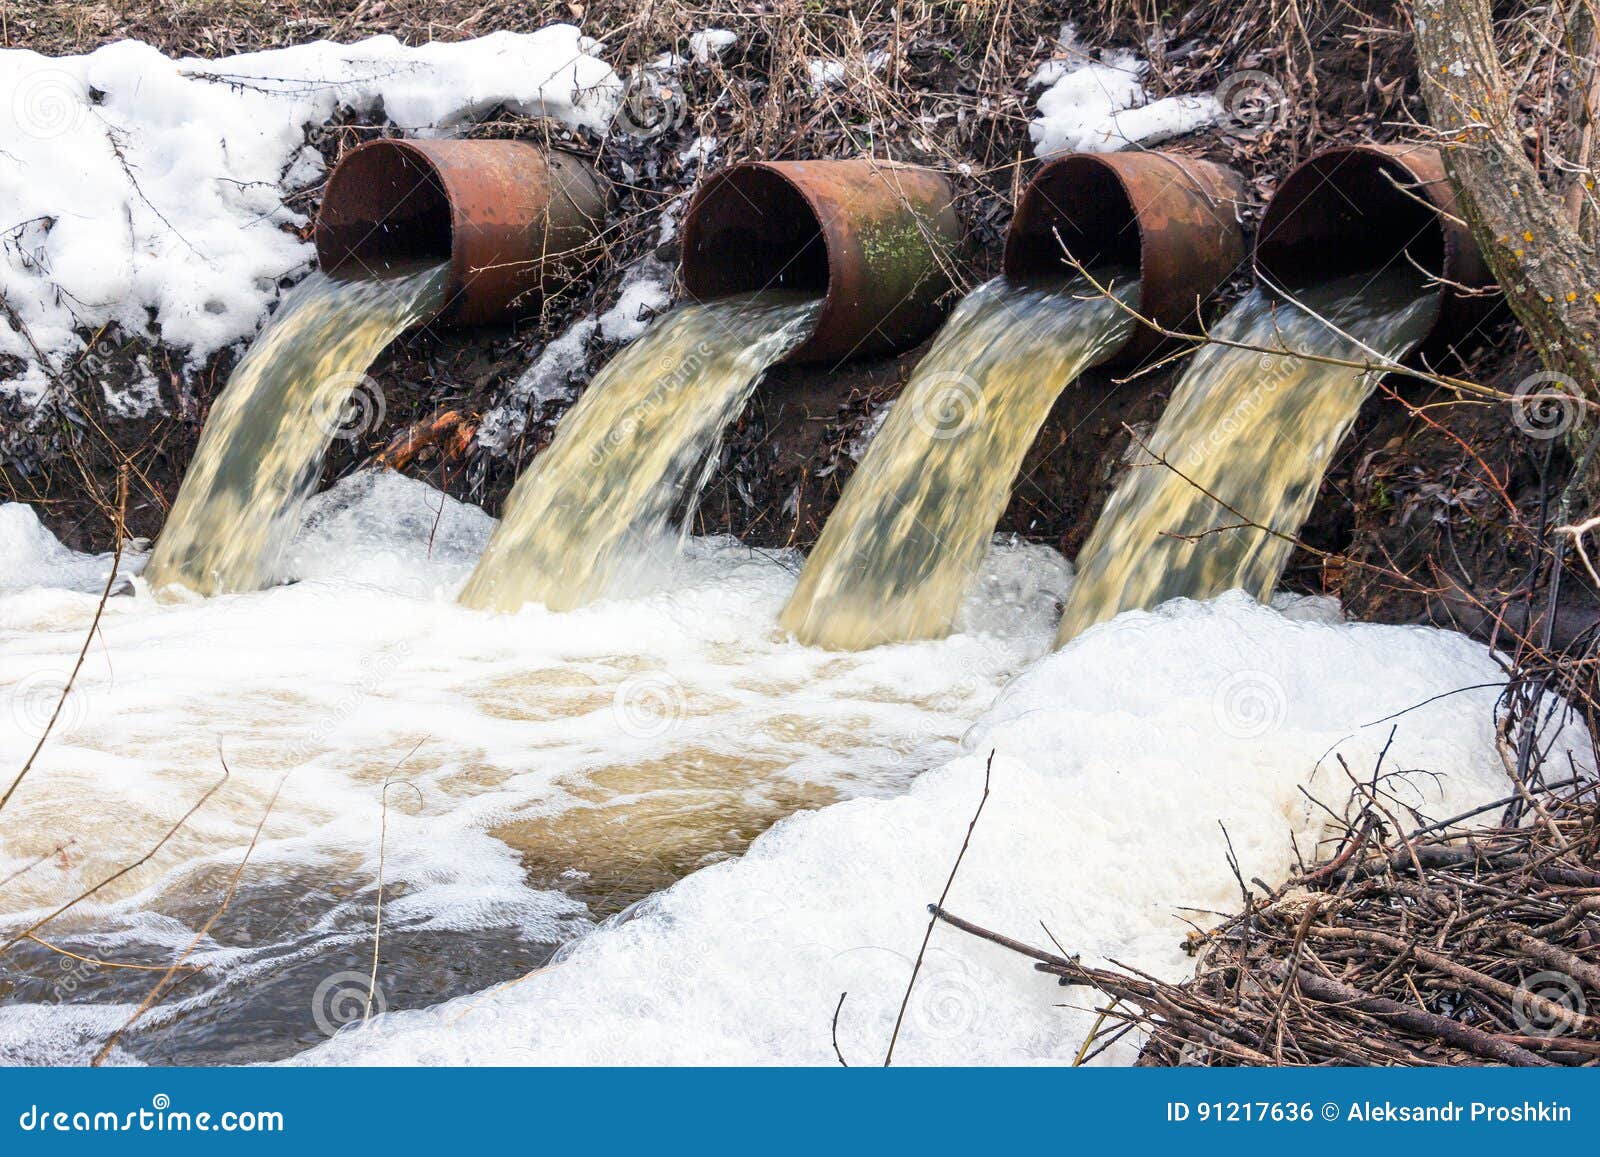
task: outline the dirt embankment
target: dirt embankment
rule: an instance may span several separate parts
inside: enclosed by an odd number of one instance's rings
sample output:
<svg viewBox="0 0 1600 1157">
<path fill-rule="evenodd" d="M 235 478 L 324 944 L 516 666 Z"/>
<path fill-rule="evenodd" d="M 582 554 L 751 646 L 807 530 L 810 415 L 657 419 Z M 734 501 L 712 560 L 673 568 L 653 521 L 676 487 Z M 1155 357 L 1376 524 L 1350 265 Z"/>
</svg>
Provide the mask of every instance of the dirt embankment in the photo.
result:
<svg viewBox="0 0 1600 1157">
<path fill-rule="evenodd" d="M 349 40 L 384 32 L 414 43 L 575 21 L 605 42 L 605 56 L 620 72 L 669 51 L 687 55 L 690 32 L 725 27 L 739 38 L 718 62 L 683 74 L 682 114 L 654 138 L 597 137 L 498 113 L 471 131 L 482 136 L 538 135 L 585 154 L 618 185 L 608 251 L 590 278 L 517 325 L 464 332 L 423 328 L 398 341 L 373 372 L 386 392 L 388 424 L 363 443 L 337 445 L 327 465 L 328 482 L 383 454 L 452 494 L 497 512 L 517 473 L 548 440 L 557 412 L 536 413 L 507 453 L 492 452 L 471 437 L 477 418 L 500 402 L 525 366 L 574 320 L 612 307 L 624 272 L 651 251 L 670 266 L 677 254 L 658 244 L 660 214 L 679 211 L 703 168 L 689 151 L 696 138 L 716 138 L 712 168 L 741 159 L 878 155 L 935 166 L 953 176 L 969 241 L 962 258 L 966 289 L 994 272 L 1012 201 L 1037 166 L 1027 128 L 1035 107 L 1027 79 L 1059 50 L 1061 23 L 1072 20 L 1085 47 L 1136 46 L 1149 57 L 1152 94 L 1209 91 L 1241 71 L 1267 75 L 1285 97 L 1282 125 L 1258 134 L 1204 131 L 1172 146 L 1237 165 L 1260 203 L 1293 163 L 1331 142 L 1403 138 L 1422 114 L 1407 31 L 1393 4 L 1299 3 L 1291 20 L 1262 7 L 1205 0 L 1154 24 L 1128 1 L 991 7 L 793 2 L 748 5 L 608 0 L 586 5 L 308 0 L 291 12 L 267 3 L 113 4 L 26 0 L 4 8 L 3 42 L 52 54 L 79 52 L 130 35 L 175 54 L 219 55 L 322 38 Z M 1411 620 L 1445 604 L 1434 592 L 1449 581 L 1484 590 L 1518 583 L 1528 560 L 1509 545 L 1507 499 L 1531 521 L 1567 466 L 1559 443 L 1526 439 L 1500 413 L 1411 384 L 1373 398 L 1327 479 L 1288 580 L 1296 588 L 1340 594 L 1356 616 Z M 74 547 L 104 547 L 110 527 L 100 510 L 120 462 L 130 465 L 130 532 L 155 535 L 235 352 L 195 368 L 146 337 L 94 334 L 94 362 L 64 373 L 67 403 L 49 416 L 5 412 L 0 496 L 38 503 L 49 526 Z M 850 447 L 905 381 L 918 352 L 829 372 L 801 366 L 775 370 L 730 435 L 695 526 L 766 546 L 809 545 L 855 464 Z M 1156 419 L 1172 385 L 1171 370 L 1119 385 L 1101 376 L 1066 392 L 1033 450 L 1001 528 L 1075 552 L 1099 510 L 1128 444 L 1123 428 Z M 1532 368 L 1515 328 L 1497 322 L 1463 345 L 1464 372 L 1507 388 Z M 165 413 L 131 422 L 116 419 L 104 393 L 142 373 L 140 358 L 156 373 Z M 310 127 L 309 137 L 330 161 L 358 142 L 394 131 L 378 117 Z M 815 88 L 805 66 L 813 60 L 858 61 L 886 52 L 884 67 L 858 69 L 844 86 Z M 595 340 L 588 351 L 590 373 L 615 349 Z"/>
</svg>

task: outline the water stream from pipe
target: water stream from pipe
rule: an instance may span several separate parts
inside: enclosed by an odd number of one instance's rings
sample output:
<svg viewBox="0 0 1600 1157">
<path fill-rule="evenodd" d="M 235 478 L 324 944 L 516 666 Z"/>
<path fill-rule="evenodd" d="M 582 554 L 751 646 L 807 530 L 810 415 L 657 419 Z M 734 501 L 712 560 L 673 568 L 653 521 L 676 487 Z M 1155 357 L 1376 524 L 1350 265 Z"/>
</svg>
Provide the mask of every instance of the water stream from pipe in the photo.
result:
<svg viewBox="0 0 1600 1157">
<path fill-rule="evenodd" d="M 1151 607 L 1173 598 L 1207 599 L 1237 587 L 1267 601 L 1287 565 L 1294 536 L 1305 521 L 1337 448 L 1378 377 L 1351 364 L 1401 358 L 1425 337 L 1437 319 L 1438 295 L 1416 272 L 1406 269 L 1354 275 L 1294 292 L 1292 302 L 1257 288 L 1227 314 L 1184 372 L 1159 423 L 1114 492 L 1077 560 L 1078 573 L 1059 628 L 1058 645 L 1125 610 Z"/>
<path fill-rule="evenodd" d="M 561 422 L 554 439 L 519 479 L 508 499 L 504 518 L 462 594 L 462 603 L 476 609 L 513 612 L 532 602 L 555 610 L 572 609 L 612 591 L 659 541 L 675 511 L 693 509 L 695 469 L 712 454 L 725 427 L 739 414 L 762 373 L 805 337 L 820 308 L 820 298 L 787 292 L 768 291 L 685 305 L 662 318 L 603 368 Z"/>
<path fill-rule="evenodd" d="M 326 450 L 335 437 L 352 437 L 370 431 L 381 417 L 382 394 L 364 373 L 382 349 L 406 328 L 434 314 L 445 302 L 448 265 L 411 263 L 382 274 L 351 281 L 315 271 L 295 288 L 240 362 L 212 410 L 144 575 L 154 589 L 179 585 L 201 595 L 257 590 L 276 581 L 279 559 L 299 525 L 302 508 L 316 487 Z"/>
<path fill-rule="evenodd" d="M 805 643 L 850 651 L 890 642 L 943 637 L 948 633 L 983 561 L 1028 450 L 1061 392 L 1080 372 L 1122 343 L 1136 322 L 1082 277 L 1053 285 L 1018 284 L 998 277 L 964 298 L 915 371 L 848 484 L 809 558 L 780 622 Z M 1132 270 L 1102 270 L 1095 277 L 1129 303 L 1137 299 L 1138 281 Z"/>
</svg>

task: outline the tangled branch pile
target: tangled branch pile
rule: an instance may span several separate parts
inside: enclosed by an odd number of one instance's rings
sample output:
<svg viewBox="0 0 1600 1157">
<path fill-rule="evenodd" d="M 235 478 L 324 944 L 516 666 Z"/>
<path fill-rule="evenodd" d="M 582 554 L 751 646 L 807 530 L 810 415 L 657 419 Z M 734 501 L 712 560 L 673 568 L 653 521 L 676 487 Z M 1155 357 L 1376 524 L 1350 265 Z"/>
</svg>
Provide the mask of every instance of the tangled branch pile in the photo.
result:
<svg viewBox="0 0 1600 1157">
<path fill-rule="evenodd" d="M 1427 1065 L 1600 1066 L 1600 789 L 1590 780 L 1551 789 L 1526 788 L 1482 811 L 1505 806 L 1499 826 L 1460 836 L 1464 816 L 1400 834 L 1374 791 L 1330 859 L 1287 882 L 1259 897 L 1243 882 L 1245 909 L 1210 932 L 1191 932 L 1186 947 L 1198 960 L 1195 979 L 1176 985 L 1118 968 L 1094 967 L 1017 943 L 942 911 L 945 922 L 1034 957 L 1038 969 L 1103 995 L 1103 1016 L 1079 1060 L 1087 1060 L 1136 1028 L 1148 1034 L 1139 1063 L 1147 1065 Z"/>
</svg>

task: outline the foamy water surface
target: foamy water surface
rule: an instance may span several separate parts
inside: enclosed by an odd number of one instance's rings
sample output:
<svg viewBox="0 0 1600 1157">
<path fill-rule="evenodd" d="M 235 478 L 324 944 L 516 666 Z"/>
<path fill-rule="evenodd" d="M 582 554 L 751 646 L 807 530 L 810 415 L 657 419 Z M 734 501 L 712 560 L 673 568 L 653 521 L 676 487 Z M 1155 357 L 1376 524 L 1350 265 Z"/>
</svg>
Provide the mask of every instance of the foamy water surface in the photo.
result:
<svg viewBox="0 0 1600 1157">
<path fill-rule="evenodd" d="M 0 922 L 4 939 L 158 847 L 150 859 L 39 931 L 40 938 L 92 961 L 76 961 L 29 940 L 12 948 L 0 990 L 0 1059 L 81 1062 L 127 1018 L 159 974 L 97 962 L 164 967 L 193 943 L 239 873 L 236 895 L 187 960 L 201 967 L 122 1039 L 114 1055 L 126 1061 L 243 1061 L 288 1056 L 366 1013 L 381 861 L 384 892 L 375 1010 L 425 1006 L 522 975 L 602 921 L 697 869 L 731 857 L 781 817 L 855 797 L 898 795 L 917 773 L 946 761 L 1005 680 L 1044 652 L 1068 570 L 1054 552 L 1029 546 L 998 550 L 959 636 L 936 643 L 841 655 L 796 645 L 775 626 L 799 560 L 713 540 L 692 541 L 684 558 L 662 562 L 637 596 L 558 615 L 534 607 L 512 617 L 462 609 L 453 600 L 494 525 L 485 514 L 396 475 L 360 475 L 315 500 L 282 577 L 294 582 L 257 593 L 158 603 L 143 586 L 111 600 L 55 731 L 0 820 Z M 62 552 L 25 507 L 6 507 L 0 530 L 25 546 L 0 594 L 0 768 L 21 768 L 48 718 L 91 622 L 108 562 Z M 164 844 L 162 835 L 213 786 L 212 797 Z"/>
</svg>

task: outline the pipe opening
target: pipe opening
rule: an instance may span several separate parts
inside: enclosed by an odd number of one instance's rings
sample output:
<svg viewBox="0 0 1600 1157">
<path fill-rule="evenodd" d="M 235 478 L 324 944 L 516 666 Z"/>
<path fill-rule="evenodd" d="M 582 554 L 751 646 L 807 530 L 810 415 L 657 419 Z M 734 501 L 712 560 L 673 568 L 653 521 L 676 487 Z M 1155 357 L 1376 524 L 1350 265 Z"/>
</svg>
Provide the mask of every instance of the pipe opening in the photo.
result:
<svg viewBox="0 0 1600 1157">
<path fill-rule="evenodd" d="M 1237 207 L 1243 196 L 1243 180 L 1230 168 L 1197 158 L 1158 151 L 1116 154 L 1070 154 L 1047 161 L 1019 200 L 1007 238 L 1002 269 L 1009 279 L 1025 281 L 1066 278 L 1074 273 L 1066 255 L 1087 269 L 1115 267 L 1137 270 L 1138 288 L 1133 307 L 1155 325 L 1137 327 L 1120 348 L 1108 352 L 1100 364 L 1128 367 L 1139 364 L 1168 347 L 1161 329 L 1178 329 L 1194 323 L 1202 307 L 1245 260 L 1246 249 Z"/>
<path fill-rule="evenodd" d="M 931 334 L 945 318 L 953 255 L 960 246 L 961 228 L 948 179 L 931 169 L 859 157 L 853 160 L 745 162 L 708 179 L 689 206 L 683 226 L 682 281 L 688 296 L 702 301 L 771 288 L 820 295 L 825 299 L 811 335 L 784 358 L 790 362 L 838 360 L 884 354 L 910 348 Z"/>
<path fill-rule="evenodd" d="M 1064 258 L 1067 253 L 1087 268 L 1112 264 L 1138 268 L 1142 263 L 1142 242 L 1137 213 L 1127 191 L 1115 171 L 1090 159 L 1073 158 L 1045 169 L 1028 188 L 1017 208 L 1002 262 L 1005 275 L 1014 280 L 1029 281 L 1070 275 L 1073 271 Z"/>
<path fill-rule="evenodd" d="M 830 281 L 829 256 L 820 219 L 798 187 L 778 172 L 752 166 L 727 170 L 708 185 L 697 201 L 685 240 L 686 259 L 683 276 L 688 293 L 702 299 L 774 288 L 827 293 Z"/>
<path fill-rule="evenodd" d="M 1311 279 L 1329 279 L 1370 270 L 1377 271 L 1410 259 L 1434 277 L 1447 274 L 1447 230 L 1429 198 L 1435 195 L 1425 175 L 1414 172 L 1394 156 L 1363 149 L 1335 149 L 1311 158 L 1287 177 L 1264 213 L 1256 249 L 1256 266 L 1270 283 L 1288 287 L 1300 286 Z"/>
<path fill-rule="evenodd" d="M 316 240 L 322 267 L 330 273 L 376 273 L 403 261 L 446 260 L 453 256 L 454 240 L 450 202 L 437 169 L 427 157 L 402 142 L 378 142 L 347 154 L 329 179 L 317 225 Z"/>
</svg>

